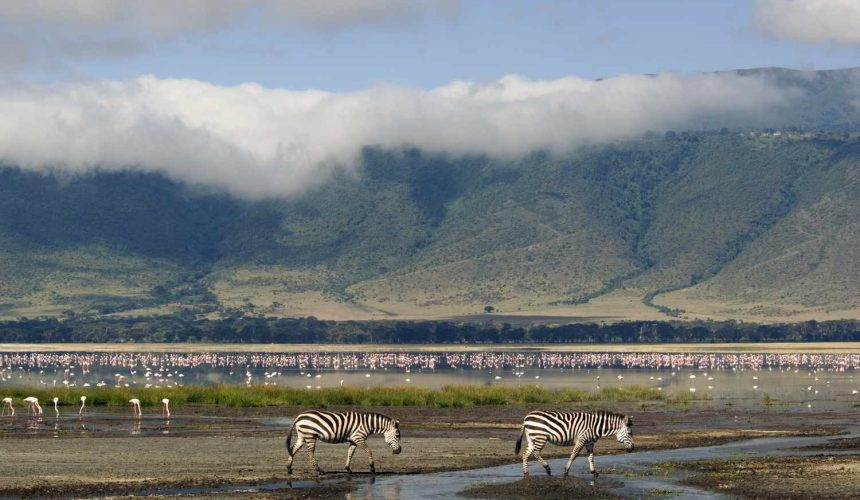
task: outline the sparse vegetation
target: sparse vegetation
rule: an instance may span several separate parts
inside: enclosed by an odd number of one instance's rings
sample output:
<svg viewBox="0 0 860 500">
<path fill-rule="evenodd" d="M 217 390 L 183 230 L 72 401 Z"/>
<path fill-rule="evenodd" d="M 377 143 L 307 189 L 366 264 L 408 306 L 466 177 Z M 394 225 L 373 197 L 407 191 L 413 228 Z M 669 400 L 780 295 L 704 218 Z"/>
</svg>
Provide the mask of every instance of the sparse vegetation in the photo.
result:
<svg viewBox="0 0 860 500">
<path fill-rule="evenodd" d="M 17 400 L 32 395 L 44 402 L 58 396 L 62 405 L 80 405 L 80 396 L 87 396 L 87 405 L 127 406 L 130 398 L 138 398 L 143 406 L 158 407 L 162 398 L 169 398 L 174 406 L 186 404 L 207 404 L 234 407 L 254 407 L 286 405 L 308 407 L 349 406 L 410 406 L 452 408 L 477 406 L 585 403 L 608 403 L 650 401 L 663 401 L 668 399 L 662 392 L 646 387 L 606 388 L 591 392 L 574 389 L 551 390 L 534 387 L 449 386 L 439 390 L 420 388 L 392 387 L 362 388 L 350 387 L 315 389 L 302 389 L 271 386 L 187 386 L 171 388 L 147 388 L 103 387 L 46 389 L 42 388 L 9 388 L 5 393 Z"/>
<path fill-rule="evenodd" d="M 860 342 L 860 321 L 811 322 L 770 325 L 731 322 L 674 322 L 644 321 L 603 324 L 583 323 L 552 325 L 526 323 L 430 321 L 325 321 L 314 318 L 279 318 L 247 317 L 240 313 L 220 320 L 199 319 L 193 314 L 184 313 L 146 318 L 113 317 L 109 318 L 73 317 L 64 320 L 50 319 L 0 322 L 0 342 L 62 343 L 75 342 L 147 342 L 300 343 L 355 344 L 441 344 L 488 343 L 497 344 L 530 343 L 554 344 L 565 343 L 643 343 L 778 342 Z"/>
</svg>

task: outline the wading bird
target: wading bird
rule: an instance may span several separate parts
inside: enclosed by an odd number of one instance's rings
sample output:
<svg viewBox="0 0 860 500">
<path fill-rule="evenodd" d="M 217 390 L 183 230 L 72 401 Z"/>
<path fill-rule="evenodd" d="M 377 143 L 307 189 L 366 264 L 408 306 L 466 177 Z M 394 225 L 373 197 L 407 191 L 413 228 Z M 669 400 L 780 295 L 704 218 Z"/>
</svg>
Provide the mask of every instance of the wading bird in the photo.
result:
<svg viewBox="0 0 860 500">
<path fill-rule="evenodd" d="M 58 403 L 59 399 L 58 397 L 54 397 L 52 401 L 53 401 L 53 403 L 55 411 L 55 417 L 59 417 Z"/>
<path fill-rule="evenodd" d="M 139 399 L 135 398 L 129 400 L 129 403 L 131 403 L 133 408 L 133 413 L 134 417 L 139 418 L 142 416 L 142 412 Z"/>
<path fill-rule="evenodd" d="M 80 396 L 81 406 L 79 410 L 79 415 L 83 416 L 82 415 L 85 407 L 86 396 Z"/>
<path fill-rule="evenodd" d="M 9 412 L 7 416 L 14 416 L 15 411 L 13 406 L 11 397 L 6 397 L 2 400 L 3 404 L 2 415 L 7 415 L 7 408 Z"/>
<path fill-rule="evenodd" d="M 37 415 L 42 415 L 42 409 L 38 402 L 37 398 L 31 396 L 24 399 L 25 402 L 29 403 L 28 414 Z"/>
<path fill-rule="evenodd" d="M 162 414 L 163 418 L 170 418 L 169 403 L 169 399 L 165 398 L 161 400 L 163 407 Z"/>
</svg>

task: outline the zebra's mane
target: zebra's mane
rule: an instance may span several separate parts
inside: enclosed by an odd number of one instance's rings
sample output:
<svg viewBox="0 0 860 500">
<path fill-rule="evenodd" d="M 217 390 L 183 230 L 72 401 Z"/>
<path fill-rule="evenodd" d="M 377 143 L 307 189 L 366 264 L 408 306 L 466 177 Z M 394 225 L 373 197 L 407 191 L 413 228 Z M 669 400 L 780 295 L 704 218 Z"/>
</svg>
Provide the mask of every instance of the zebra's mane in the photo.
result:
<svg viewBox="0 0 860 500">
<path fill-rule="evenodd" d="M 373 412 L 368 414 L 370 417 L 379 419 L 377 421 L 384 422 L 386 426 L 390 424 L 392 425 L 396 423 L 398 419 L 382 414 Z"/>
<path fill-rule="evenodd" d="M 608 417 L 617 418 L 622 422 L 626 417 L 628 420 L 628 426 L 633 426 L 633 420 L 624 414 L 616 412 L 606 411 L 598 411 L 597 414 L 602 414 Z"/>
</svg>

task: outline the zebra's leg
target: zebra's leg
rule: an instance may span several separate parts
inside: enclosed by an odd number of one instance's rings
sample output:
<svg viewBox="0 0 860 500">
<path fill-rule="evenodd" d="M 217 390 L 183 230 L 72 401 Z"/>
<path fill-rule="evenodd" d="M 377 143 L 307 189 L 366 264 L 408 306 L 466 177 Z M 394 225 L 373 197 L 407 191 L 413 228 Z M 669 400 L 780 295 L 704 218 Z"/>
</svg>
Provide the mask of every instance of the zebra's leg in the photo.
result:
<svg viewBox="0 0 860 500">
<path fill-rule="evenodd" d="M 532 454 L 544 468 L 547 474 L 547 475 L 551 475 L 551 469 L 549 464 L 544 460 L 540 454 L 540 452 L 546 443 L 546 438 L 540 436 L 535 439 L 534 450 Z"/>
<path fill-rule="evenodd" d="M 527 445 L 525 449 L 522 454 L 523 476 L 529 476 L 528 467 L 528 460 L 534 451 L 534 443 L 530 436 L 529 437 L 527 433 L 526 437 L 527 441 Z"/>
<path fill-rule="evenodd" d="M 585 444 L 581 441 L 577 441 L 572 451 L 568 461 L 565 468 L 564 476 L 569 476 L 569 471 L 575 459 L 578 455 Z"/>
<path fill-rule="evenodd" d="M 318 474 L 325 474 L 320 468 L 314 454 L 315 450 L 316 438 L 308 438 L 306 445 L 306 451 L 308 455 L 313 467 Z"/>
<path fill-rule="evenodd" d="M 357 448 L 357 446 L 354 442 L 350 441 L 349 449 L 348 450 L 347 455 L 347 459 L 345 469 L 348 473 L 352 473 L 350 466 L 354 453 Z"/>
<path fill-rule="evenodd" d="M 599 476 L 599 473 L 595 469 L 593 461 L 593 455 L 594 443 L 586 443 L 586 449 L 588 453 L 588 457 L 589 469 L 595 478 Z"/>
<path fill-rule="evenodd" d="M 299 452 L 304 443 L 303 437 L 299 434 L 296 442 L 288 455 L 287 462 L 287 468 L 288 474 L 292 474 L 292 466 L 295 453 Z"/>
<path fill-rule="evenodd" d="M 366 443 L 363 438 L 359 437 L 359 438 L 355 440 L 356 445 L 361 448 L 367 453 L 369 461 L 369 465 L 371 474 L 375 474 L 375 466 L 371 450 Z"/>
</svg>

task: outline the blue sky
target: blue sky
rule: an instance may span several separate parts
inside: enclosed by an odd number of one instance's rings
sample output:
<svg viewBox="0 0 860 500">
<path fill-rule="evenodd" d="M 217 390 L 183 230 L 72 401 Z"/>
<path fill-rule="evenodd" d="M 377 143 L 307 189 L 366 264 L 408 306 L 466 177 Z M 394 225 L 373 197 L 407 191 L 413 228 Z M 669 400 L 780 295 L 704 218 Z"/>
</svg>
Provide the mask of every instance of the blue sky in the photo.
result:
<svg viewBox="0 0 860 500">
<path fill-rule="evenodd" d="M 17 71 L 13 76 L 24 80 L 49 81 L 87 78 L 125 80 L 149 73 L 162 78 L 189 78 L 225 85 L 254 81 L 268 87 L 297 89 L 314 88 L 337 91 L 363 89 L 377 83 L 391 83 L 427 89 L 456 80 L 487 81 L 511 73 L 534 79 L 550 79 L 571 75 L 594 79 L 629 73 L 692 72 L 777 65 L 808 70 L 860 66 L 860 45 L 827 41 L 813 43 L 774 37 L 755 24 L 756 3 L 751 0 L 700 1 L 514 1 L 468 0 L 461 2 L 441 0 L 445 9 L 419 7 L 381 23 L 364 17 L 329 20 L 266 22 L 268 14 L 252 7 L 227 14 L 215 28 L 180 25 L 168 33 L 148 33 L 146 27 L 125 37 L 122 18 L 96 26 L 84 22 L 80 34 L 72 31 L 68 38 L 76 42 L 87 41 L 88 51 Z M 28 28 L 36 39 L 53 37 L 56 25 L 43 21 Z M 96 43 L 104 43 L 106 50 L 91 50 Z M 8 17 L 3 24 L 7 25 L 20 20 Z M 99 30 L 110 32 L 114 32 L 100 38 Z M 120 48 L 111 52 L 111 43 Z"/>
<path fill-rule="evenodd" d="M 0 162 L 40 171 L 144 170 L 162 173 L 182 182 L 214 186 L 245 197 L 290 196 L 326 181 L 335 170 L 360 168 L 360 153 L 368 144 L 392 149 L 415 147 L 450 155 L 485 154 L 512 160 L 536 150 L 565 153 L 584 145 L 635 138 L 646 132 L 694 129 L 705 123 L 731 127 L 780 126 L 806 90 L 759 74 L 711 73 L 718 70 L 770 66 L 810 70 L 860 66 L 860 0 L 606 1 L 376 0 L 50 0 L 34 1 L 0 0 Z M 860 73 L 852 72 L 840 106 L 860 119 Z"/>
</svg>

